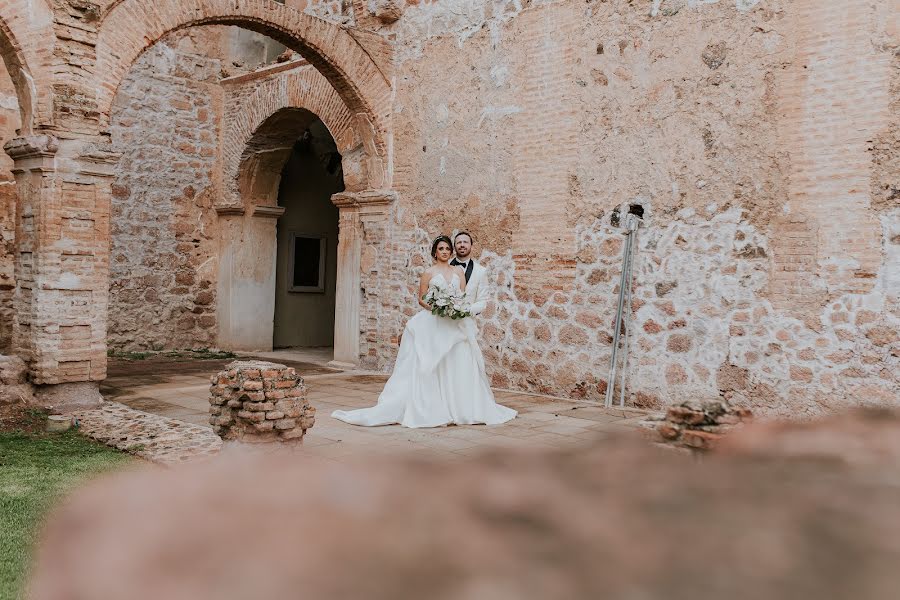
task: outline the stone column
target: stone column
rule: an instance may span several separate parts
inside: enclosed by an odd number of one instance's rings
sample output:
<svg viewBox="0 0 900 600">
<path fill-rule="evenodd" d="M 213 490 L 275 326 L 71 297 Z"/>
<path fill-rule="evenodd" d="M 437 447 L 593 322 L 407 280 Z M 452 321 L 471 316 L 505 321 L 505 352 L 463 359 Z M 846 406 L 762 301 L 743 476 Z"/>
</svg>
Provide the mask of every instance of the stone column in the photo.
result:
<svg viewBox="0 0 900 600">
<path fill-rule="evenodd" d="M 395 191 L 371 190 L 362 192 L 349 192 L 332 195 L 332 201 L 339 209 L 339 230 L 334 345 L 334 359 L 331 364 L 343 368 L 358 367 L 360 360 L 361 263 L 364 223 L 374 221 L 385 221 L 389 218 L 390 208 L 398 196 Z"/>
<path fill-rule="evenodd" d="M 32 381 L 39 386 L 39 400 L 63 408 L 100 402 L 97 382 L 106 377 L 106 331 L 109 279 L 109 239 L 110 183 L 117 156 L 83 140 L 62 141 L 48 135 L 14 138 L 3 147 L 13 160 L 17 189 L 15 274 L 17 283 L 14 300 L 13 351 L 27 363 Z"/>
<path fill-rule="evenodd" d="M 248 215 L 242 206 L 223 206 L 216 209 L 220 220 L 219 234 L 220 238 L 218 301 L 219 345 L 233 350 L 256 351 L 271 351 L 273 343 L 277 249 L 276 231 L 277 219 L 283 215 L 285 208 L 276 206 L 254 206 Z"/>
</svg>

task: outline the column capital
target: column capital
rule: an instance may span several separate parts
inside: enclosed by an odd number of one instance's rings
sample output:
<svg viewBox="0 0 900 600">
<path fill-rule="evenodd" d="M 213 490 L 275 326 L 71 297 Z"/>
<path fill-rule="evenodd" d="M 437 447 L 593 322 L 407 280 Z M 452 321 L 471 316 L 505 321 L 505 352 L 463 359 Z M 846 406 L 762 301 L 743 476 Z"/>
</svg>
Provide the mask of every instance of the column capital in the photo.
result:
<svg viewBox="0 0 900 600">
<path fill-rule="evenodd" d="M 27 170 L 47 168 L 52 168 L 54 159 L 60 147 L 59 140 L 53 135 L 34 135 L 15 138 L 8 141 L 4 146 L 4 150 L 14 161 L 13 173 L 21 173 Z"/>
</svg>

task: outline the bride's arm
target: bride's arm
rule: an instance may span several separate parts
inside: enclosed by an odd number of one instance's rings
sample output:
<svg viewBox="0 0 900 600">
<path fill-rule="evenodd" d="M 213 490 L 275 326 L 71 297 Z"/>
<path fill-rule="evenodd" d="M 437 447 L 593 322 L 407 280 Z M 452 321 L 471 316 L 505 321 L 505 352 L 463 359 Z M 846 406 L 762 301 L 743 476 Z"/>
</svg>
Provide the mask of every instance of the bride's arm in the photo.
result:
<svg viewBox="0 0 900 600">
<path fill-rule="evenodd" d="M 422 307 L 430 311 L 432 307 L 426 303 L 425 303 L 423 299 L 427 292 L 429 283 L 433 273 L 427 271 L 422 274 L 420 280 L 418 298 L 418 304 Z"/>
</svg>

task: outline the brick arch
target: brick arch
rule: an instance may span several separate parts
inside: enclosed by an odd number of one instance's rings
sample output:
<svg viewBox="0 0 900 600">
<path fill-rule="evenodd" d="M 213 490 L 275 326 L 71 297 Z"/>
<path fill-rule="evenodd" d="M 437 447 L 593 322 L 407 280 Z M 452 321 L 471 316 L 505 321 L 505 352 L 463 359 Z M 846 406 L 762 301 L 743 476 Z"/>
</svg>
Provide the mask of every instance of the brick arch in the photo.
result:
<svg viewBox="0 0 900 600">
<path fill-rule="evenodd" d="M 263 206 L 276 206 L 283 168 L 292 152 L 296 142 L 311 125 L 319 120 L 315 114 L 303 108 L 286 107 L 275 111 L 254 133 L 240 156 L 239 167 L 235 182 L 238 188 L 242 205 L 252 209 Z"/>
<path fill-rule="evenodd" d="M 52 11 L 44 1 L 10 0 L 4 4 L 4 15 L 0 17 L 0 54 L 15 88 L 21 119 L 20 131 L 22 135 L 29 135 L 40 126 L 46 126 L 52 124 L 52 112 L 50 108 L 50 60 L 52 48 L 47 48 L 47 40 L 54 40 Z"/>
<path fill-rule="evenodd" d="M 286 109 L 304 109 L 321 119 L 333 137 L 340 153 L 345 155 L 362 145 L 352 113 L 334 89 L 322 75 L 311 67 L 296 70 L 288 74 L 272 78 L 257 85 L 248 97 L 237 95 L 226 102 L 226 113 L 235 116 L 230 119 L 223 137 L 223 158 L 224 204 L 234 205 L 240 202 L 239 182 L 242 164 L 246 157 L 247 149 L 264 124 L 275 114 Z"/>
<path fill-rule="evenodd" d="M 170 32 L 192 26 L 217 24 L 237 26 L 264 34 L 296 51 L 314 66 L 329 82 L 357 120 L 363 122 L 370 132 L 371 145 L 385 174 L 379 183 L 387 184 L 387 139 L 390 110 L 391 86 L 386 76 L 362 46 L 345 28 L 310 16 L 270 0 L 202 0 L 195 2 L 180 0 L 121 0 L 101 16 L 97 43 L 98 107 L 101 129 L 108 127 L 112 103 L 119 86 L 134 62 L 144 50 Z"/>
</svg>

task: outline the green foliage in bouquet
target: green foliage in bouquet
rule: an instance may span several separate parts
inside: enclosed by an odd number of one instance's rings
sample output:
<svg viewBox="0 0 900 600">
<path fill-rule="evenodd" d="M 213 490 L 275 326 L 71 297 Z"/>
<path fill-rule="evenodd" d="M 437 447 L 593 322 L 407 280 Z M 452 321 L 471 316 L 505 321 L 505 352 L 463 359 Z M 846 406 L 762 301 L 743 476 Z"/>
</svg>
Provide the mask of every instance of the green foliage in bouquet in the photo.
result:
<svg viewBox="0 0 900 600">
<path fill-rule="evenodd" d="M 428 292 L 423 299 L 425 303 L 431 306 L 431 311 L 433 315 L 444 317 L 456 320 L 471 316 L 471 308 L 464 295 L 459 294 L 447 289 L 434 286 L 430 288 Z"/>
</svg>

